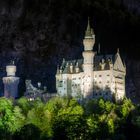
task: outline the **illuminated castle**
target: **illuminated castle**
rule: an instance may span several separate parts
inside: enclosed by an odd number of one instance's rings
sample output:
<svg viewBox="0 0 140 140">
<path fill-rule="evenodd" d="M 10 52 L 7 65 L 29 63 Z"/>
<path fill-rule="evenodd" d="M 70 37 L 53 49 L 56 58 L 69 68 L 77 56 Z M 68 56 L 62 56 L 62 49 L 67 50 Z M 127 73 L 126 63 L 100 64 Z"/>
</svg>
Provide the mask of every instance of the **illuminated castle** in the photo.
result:
<svg viewBox="0 0 140 140">
<path fill-rule="evenodd" d="M 74 60 L 70 61 L 65 61 L 65 59 L 64 58 L 61 66 L 57 68 L 56 79 L 56 85 L 57 93 L 61 96 L 66 96 L 68 95 L 79 98 L 79 97 L 86 98 L 97 98 L 102 97 L 106 99 L 112 99 L 113 96 L 116 100 L 122 100 L 125 95 L 125 81 L 126 69 L 124 64 L 121 59 L 120 54 L 118 49 L 116 54 L 114 55 L 105 55 L 97 54 L 97 53 L 93 51 L 93 49 L 95 42 L 95 35 L 93 29 L 91 29 L 89 21 L 88 22 L 87 28 L 85 33 L 85 37 L 83 41 L 84 46 L 84 50 L 82 54 L 83 55 L 83 59 Z"/>
</svg>

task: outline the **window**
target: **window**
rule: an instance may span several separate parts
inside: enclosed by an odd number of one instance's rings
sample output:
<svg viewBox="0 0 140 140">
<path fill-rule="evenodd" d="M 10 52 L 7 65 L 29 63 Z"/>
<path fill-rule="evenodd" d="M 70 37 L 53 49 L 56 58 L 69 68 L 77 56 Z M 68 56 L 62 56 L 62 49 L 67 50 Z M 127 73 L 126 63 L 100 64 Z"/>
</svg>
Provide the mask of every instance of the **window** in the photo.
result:
<svg viewBox="0 0 140 140">
<path fill-rule="evenodd" d="M 121 82 L 115 82 L 118 84 L 124 84 Z"/>
<path fill-rule="evenodd" d="M 110 90 L 110 88 L 107 84 L 106 86 L 106 90 Z"/>
<path fill-rule="evenodd" d="M 111 76 L 109 74 L 106 76 Z"/>
<path fill-rule="evenodd" d="M 109 83 L 109 81 L 106 82 Z"/>
<path fill-rule="evenodd" d="M 59 87 L 62 87 L 63 85 L 63 81 L 60 81 L 59 83 Z"/>
<path fill-rule="evenodd" d="M 102 77 L 102 75 L 99 75 L 99 77 Z"/>
<path fill-rule="evenodd" d="M 103 83 L 101 82 L 100 80 L 99 84 Z"/>
</svg>

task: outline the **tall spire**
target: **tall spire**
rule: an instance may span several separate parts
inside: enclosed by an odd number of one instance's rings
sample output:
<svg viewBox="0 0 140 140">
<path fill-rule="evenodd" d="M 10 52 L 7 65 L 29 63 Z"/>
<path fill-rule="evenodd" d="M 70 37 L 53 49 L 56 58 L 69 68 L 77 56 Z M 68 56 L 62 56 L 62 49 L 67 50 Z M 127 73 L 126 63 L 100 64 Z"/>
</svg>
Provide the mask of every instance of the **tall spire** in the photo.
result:
<svg viewBox="0 0 140 140">
<path fill-rule="evenodd" d="M 87 28 L 85 33 L 85 37 L 92 37 L 93 33 L 93 29 L 91 29 L 90 25 L 90 21 L 88 16 L 88 23 Z"/>
<path fill-rule="evenodd" d="M 93 47 L 95 43 L 95 35 L 92 28 L 90 26 L 90 22 L 88 17 L 88 21 L 87 28 L 85 32 L 85 36 L 83 42 L 84 46 L 84 50 L 91 50 L 92 52 L 93 48 Z"/>
<path fill-rule="evenodd" d="M 87 30 L 90 30 L 90 18 L 88 16 L 88 21 Z"/>
</svg>

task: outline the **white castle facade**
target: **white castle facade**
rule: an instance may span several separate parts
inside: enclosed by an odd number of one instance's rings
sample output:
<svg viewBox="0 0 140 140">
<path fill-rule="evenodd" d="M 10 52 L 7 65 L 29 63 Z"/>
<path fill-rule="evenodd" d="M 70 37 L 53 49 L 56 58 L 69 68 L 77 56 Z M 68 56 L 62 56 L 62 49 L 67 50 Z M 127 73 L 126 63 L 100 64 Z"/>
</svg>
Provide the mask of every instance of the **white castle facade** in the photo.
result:
<svg viewBox="0 0 140 140">
<path fill-rule="evenodd" d="M 102 97 L 110 100 L 114 97 L 116 100 L 120 100 L 124 98 L 125 94 L 125 84 L 126 68 L 120 56 L 119 49 L 115 55 L 105 55 L 97 54 L 97 53 L 93 51 L 93 49 L 95 42 L 95 35 L 93 31 L 94 30 L 90 28 L 89 20 L 88 25 L 85 33 L 85 37 L 83 41 L 84 49 L 83 54 L 82 52 L 83 58 L 83 59 L 68 61 L 63 60 L 63 61 L 61 66 L 57 68 L 56 79 L 56 85 L 57 93 L 61 96 L 66 96 L 68 95 L 79 98 L 79 97 L 88 98 L 97 98 Z"/>
</svg>

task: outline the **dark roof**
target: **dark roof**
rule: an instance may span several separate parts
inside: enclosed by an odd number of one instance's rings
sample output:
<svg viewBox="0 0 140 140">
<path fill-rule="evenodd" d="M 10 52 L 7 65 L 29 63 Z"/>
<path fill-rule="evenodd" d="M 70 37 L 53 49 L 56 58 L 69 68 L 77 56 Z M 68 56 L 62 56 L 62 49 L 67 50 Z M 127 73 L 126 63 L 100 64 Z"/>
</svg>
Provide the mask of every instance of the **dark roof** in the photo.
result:
<svg viewBox="0 0 140 140">
<path fill-rule="evenodd" d="M 75 69 L 77 66 L 76 65 L 78 62 L 79 72 L 82 72 L 83 70 L 82 66 L 83 62 L 83 59 L 77 59 L 79 60 L 75 60 L 63 61 L 62 65 L 61 65 L 63 73 L 66 74 L 66 73 L 70 73 L 70 67 L 71 63 L 73 66 L 73 73 L 75 73 Z"/>
<path fill-rule="evenodd" d="M 110 63 L 114 64 L 115 60 L 115 55 L 95 55 L 94 60 L 94 64 L 93 68 L 94 66 L 94 71 L 98 71 L 101 70 L 101 66 L 100 65 L 101 63 L 105 63 L 105 67 L 104 70 L 108 70 L 110 69 L 109 64 Z M 73 73 L 75 73 L 75 68 L 77 67 L 76 65 L 78 62 L 79 72 L 83 72 L 83 65 L 82 67 L 83 63 L 83 59 L 79 59 L 77 60 L 72 60 L 64 61 L 64 59 L 61 66 L 62 70 L 62 73 L 65 74 L 70 73 L 70 66 L 72 63 L 73 67 Z"/>
<path fill-rule="evenodd" d="M 100 62 L 101 64 L 104 60 L 105 66 L 104 70 L 109 70 L 110 68 L 109 67 L 109 63 L 110 63 L 114 64 L 115 60 L 115 56 L 113 55 L 112 55 L 108 54 L 110 55 L 95 55 L 94 60 L 94 70 L 96 71 L 101 70 Z"/>
</svg>

